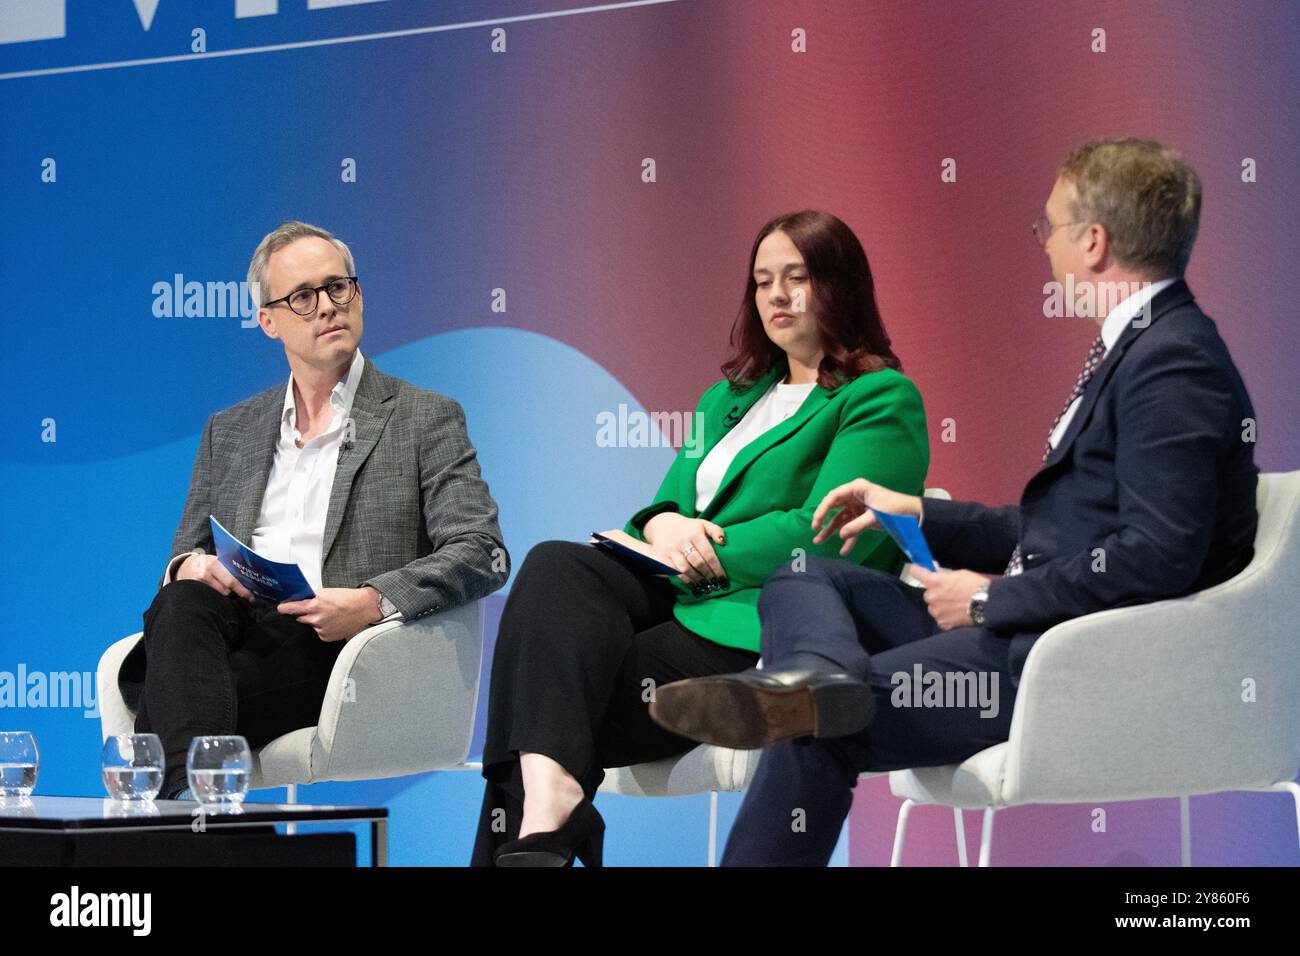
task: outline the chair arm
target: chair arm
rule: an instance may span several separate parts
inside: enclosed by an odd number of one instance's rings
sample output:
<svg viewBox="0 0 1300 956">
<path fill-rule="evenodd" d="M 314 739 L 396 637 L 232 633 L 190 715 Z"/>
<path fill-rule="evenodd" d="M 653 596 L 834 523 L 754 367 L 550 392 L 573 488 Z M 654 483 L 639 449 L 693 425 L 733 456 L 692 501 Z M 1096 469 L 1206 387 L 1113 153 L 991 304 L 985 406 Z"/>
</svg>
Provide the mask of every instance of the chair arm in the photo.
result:
<svg viewBox="0 0 1300 956">
<path fill-rule="evenodd" d="M 1036 802 L 1075 802 L 1103 792 L 1115 800 L 1245 789 L 1290 779 L 1297 774 L 1298 679 L 1292 667 L 1278 666 L 1289 659 L 1263 577 L 1253 566 L 1228 582 L 1187 597 L 1095 613 L 1054 626 L 1034 643 L 1022 674 L 1011 725 L 1003 795 L 1009 804 L 1029 792 Z"/>
<path fill-rule="evenodd" d="M 483 607 L 478 601 L 442 612 L 408 621 L 383 622 L 363 631 L 347 642 L 335 663 L 322 706 L 312 758 L 313 775 L 319 779 L 361 779 L 396 776 L 443 768 L 460 763 L 468 754 L 473 730 L 483 656 Z"/>
<path fill-rule="evenodd" d="M 129 710 L 121 694 L 118 684 L 118 676 L 122 663 L 129 652 L 142 637 L 142 632 L 138 632 L 113 643 L 104 651 L 97 666 L 96 679 L 96 690 L 101 726 L 101 741 L 106 740 L 110 736 L 134 732 L 135 714 Z"/>
<path fill-rule="evenodd" d="M 682 754 L 629 766 L 606 769 L 600 792 L 631 796 L 652 797 L 681 796 L 717 791 L 739 791 L 745 789 L 754 774 L 761 750 L 737 750 L 711 745 L 700 745 Z"/>
</svg>

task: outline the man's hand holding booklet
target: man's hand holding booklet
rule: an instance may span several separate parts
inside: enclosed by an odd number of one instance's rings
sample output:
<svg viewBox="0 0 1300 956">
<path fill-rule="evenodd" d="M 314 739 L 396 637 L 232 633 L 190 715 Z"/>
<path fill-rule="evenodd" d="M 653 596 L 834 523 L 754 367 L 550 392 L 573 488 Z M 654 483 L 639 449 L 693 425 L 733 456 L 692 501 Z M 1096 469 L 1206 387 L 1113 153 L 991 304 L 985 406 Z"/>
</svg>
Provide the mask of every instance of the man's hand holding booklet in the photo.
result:
<svg viewBox="0 0 1300 956">
<path fill-rule="evenodd" d="M 316 595 L 297 564 L 278 562 L 256 552 L 229 532 L 215 517 L 210 515 L 210 523 L 217 559 L 237 581 L 256 597 L 276 604 L 309 599 Z"/>
</svg>

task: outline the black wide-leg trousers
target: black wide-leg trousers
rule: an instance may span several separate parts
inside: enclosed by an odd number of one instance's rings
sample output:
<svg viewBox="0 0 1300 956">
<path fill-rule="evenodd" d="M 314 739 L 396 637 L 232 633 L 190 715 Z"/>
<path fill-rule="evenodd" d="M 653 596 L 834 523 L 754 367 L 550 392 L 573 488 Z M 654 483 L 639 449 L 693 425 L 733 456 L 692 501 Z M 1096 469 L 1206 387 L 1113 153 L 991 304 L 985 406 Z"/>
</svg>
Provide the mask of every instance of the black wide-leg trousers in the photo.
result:
<svg viewBox="0 0 1300 956">
<path fill-rule="evenodd" d="M 491 670 L 483 773 L 486 786 L 471 864 L 491 866 L 494 848 L 517 837 L 522 819 L 523 788 L 518 754 L 532 751 L 552 758 L 577 779 L 588 797 L 594 796 L 606 768 L 626 766 L 686 752 L 697 744 L 652 722 L 647 709 L 656 687 L 681 679 L 743 670 L 756 664 L 758 654 L 717 644 L 686 629 L 674 617 L 675 592 L 667 580 L 637 573 L 595 547 L 567 541 L 546 541 L 535 546 L 524 560 L 503 610 Z"/>
<path fill-rule="evenodd" d="M 194 736 L 241 734 L 253 750 L 288 732 L 316 724 L 333 665 L 345 642 L 323 642 L 313 628 L 277 611 L 273 603 L 221 594 L 202 582 L 185 579 L 163 586 L 144 615 L 143 637 L 123 663 L 118 682 L 128 705 L 137 708 L 135 732 L 159 734 L 167 763 L 161 795 L 166 798 L 185 786 L 187 750 Z"/>
</svg>

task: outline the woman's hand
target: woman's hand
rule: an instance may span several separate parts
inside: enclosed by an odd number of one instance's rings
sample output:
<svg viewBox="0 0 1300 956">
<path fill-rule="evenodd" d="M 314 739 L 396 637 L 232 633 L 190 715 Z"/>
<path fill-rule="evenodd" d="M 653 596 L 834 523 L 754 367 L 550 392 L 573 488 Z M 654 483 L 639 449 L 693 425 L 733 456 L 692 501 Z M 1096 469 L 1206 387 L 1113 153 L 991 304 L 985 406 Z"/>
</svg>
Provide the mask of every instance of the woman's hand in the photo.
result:
<svg viewBox="0 0 1300 956">
<path fill-rule="evenodd" d="M 713 584 L 725 585 L 726 575 L 713 549 L 713 543 L 725 544 L 725 533 L 720 526 L 701 518 L 689 518 L 674 512 L 664 512 L 653 517 L 643 528 L 643 535 L 654 551 L 657 559 L 678 569 L 680 578 L 691 587 L 698 588 Z"/>
<path fill-rule="evenodd" d="M 813 515 L 812 526 L 814 530 L 820 529 L 813 539 L 813 543 L 822 543 L 838 530 L 844 542 L 839 552 L 842 557 L 849 554 L 856 543 L 857 536 L 862 532 L 879 526 L 872 509 L 878 509 L 887 513 L 912 515 L 919 519 L 922 514 L 922 503 L 920 497 L 902 494 L 860 478 L 833 489 L 825 496 Z M 836 508 L 840 509 L 828 524 L 822 525 L 829 511 Z"/>
</svg>

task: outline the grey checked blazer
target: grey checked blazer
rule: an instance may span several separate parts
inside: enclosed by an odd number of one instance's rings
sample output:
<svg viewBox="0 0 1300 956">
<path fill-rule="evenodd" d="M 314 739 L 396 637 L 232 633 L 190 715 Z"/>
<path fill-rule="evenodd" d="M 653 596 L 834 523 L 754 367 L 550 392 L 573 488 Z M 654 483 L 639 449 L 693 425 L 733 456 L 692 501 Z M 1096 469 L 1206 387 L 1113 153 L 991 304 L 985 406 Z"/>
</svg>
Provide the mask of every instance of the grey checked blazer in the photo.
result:
<svg viewBox="0 0 1300 956">
<path fill-rule="evenodd" d="M 357 588 L 369 583 L 392 602 L 407 620 L 470 602 L 499 589 L 508 578 L 509 563 L 498 522 L 498 508 L 480 474 L 475 451 L 468 438 L 463 410 L 457 401 L 380 372 L 367 356 L 351 409 L 356 438 L 341 448 L 328 506 L 322 549 L 323 586 Z M 246 544 L 251 539 L 272 468 L 288 381 L 211 416 L 205 425 L 193 469 L 188 497 L 172 548 L 173 556 L 192 551 L 214 552 L 209 513 Z"/>
</svg>

